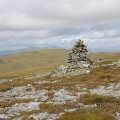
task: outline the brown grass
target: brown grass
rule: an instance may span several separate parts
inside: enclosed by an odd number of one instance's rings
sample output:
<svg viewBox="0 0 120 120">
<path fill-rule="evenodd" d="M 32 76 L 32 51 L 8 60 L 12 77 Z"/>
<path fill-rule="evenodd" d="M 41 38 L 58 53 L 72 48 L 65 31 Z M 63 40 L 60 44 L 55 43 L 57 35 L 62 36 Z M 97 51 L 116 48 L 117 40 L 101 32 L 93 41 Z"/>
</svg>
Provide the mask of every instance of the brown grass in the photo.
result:
<svg viewBox="0 0 120 120">
<path fill-rule="evenodd" d="M 115 120 L 115 118 L 109 114 L 101 110 L 89 110 L 91 111 L 87 110 L 89 111 L 82 110 L 78 110 L 78 111 L 70 113 L 64 114 L 66 115 L 61 116 L 60 120 Z"/>
<path fill-rule="evenodd" d="M 59 49 L 45 49 L 47 50 L 42 50 L 38 51 L 28 52 L 16 54 L 10 56 L 2 57 L 0 59 L 0 78 L 11 78 L 26 75 L 32 74 L 38 72 L 38 73 L 42 73 L 50 71 L 57 68 L 59 66 L 65 63 L 67 59 L 67 51 L 69 50 Z M 91 60 L 96 62 L 97 60 L 103 58 L 101 59 L 107 60 L 107 63 L 104 64 L 106 64 L 110 62 L 115 61 L 120 58 L 120 53 L 90 53 Z"/>
<path fill-rule="evenodd" d="M 66 109 L 74 108 L 76 103 L 72 102 L 71 104 L 71 102 L 67 102 L 67 103 L 63 105 L 51 104 L 44 104 L 46 103 L 40 104 L 40 108 L 42 112 L 56 113 L 58 113 L 62 112 Z"/>
<path fill-rule="evenodd" d="M 120 104 L 120 99 L 110 96 L 104 96 L 96 94 L 92 94 L 88 93 L 84 95 L 83 95 L 81 99 L 80 97 L 80 101 L 85 104 L 96 104 L 109 103 L 115 103 Z"/>
<path fill-rule="evenodd" d="M 10 107 L 16 103 L 27 103 L 33 100 L 34 99 L 18 99 L 16 100 L 9 101 L 1 102 L 0 103 L 0 108 L 3 108 Z"/>
</svg>

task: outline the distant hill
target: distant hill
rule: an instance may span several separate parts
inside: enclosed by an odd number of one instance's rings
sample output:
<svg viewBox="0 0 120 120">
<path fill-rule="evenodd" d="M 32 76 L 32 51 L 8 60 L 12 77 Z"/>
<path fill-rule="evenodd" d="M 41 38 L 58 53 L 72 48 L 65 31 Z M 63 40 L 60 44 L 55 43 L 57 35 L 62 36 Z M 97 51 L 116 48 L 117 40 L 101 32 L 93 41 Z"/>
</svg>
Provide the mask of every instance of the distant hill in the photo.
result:
<svg viewBox="0 0 120 120">
<path fill-rule="evenodd" d="M 3 52 L 4 56 L 0 57 L 0 76 L 1 78 L 5 77 L 9 77 L 12 76 L 12 77 L 24 75 L 32 73 L 37 73 L 35 72 L 43 73 L 55 69 L 66 62 L 67 58 L 67 51 L 69 50 L 63 49 L 52 49 L 36 50 L 34 48 L 32 52 L 32 50 L 28 50 L 26 53 L 25 51 L 21 53 L 15 52 L 14 54 L 14 51 L 9 51 Z M 116 59 L 120 58 L 120 53 L 90 53 L 90 58 L 94 61 L 95 61 L 101 58 L 105 59 L 114 60 L 118 60 Z M 8 56 L 5 56 L 6 55 Z"/>
<path fill-rule="evenodd" d="M 43 47 L 45 46 L 42 47 L 30 47 L 21 49 L 13 50 L 0 51 L 0 56 L 6 56 L 11 55 L 17 53 L 28 52 L 37 51 L 45 49 L 65 49 L 63 48 L 58 46 L 54 46 L 54 45 L 50 47 L 48 46 Z"/>
</svg>

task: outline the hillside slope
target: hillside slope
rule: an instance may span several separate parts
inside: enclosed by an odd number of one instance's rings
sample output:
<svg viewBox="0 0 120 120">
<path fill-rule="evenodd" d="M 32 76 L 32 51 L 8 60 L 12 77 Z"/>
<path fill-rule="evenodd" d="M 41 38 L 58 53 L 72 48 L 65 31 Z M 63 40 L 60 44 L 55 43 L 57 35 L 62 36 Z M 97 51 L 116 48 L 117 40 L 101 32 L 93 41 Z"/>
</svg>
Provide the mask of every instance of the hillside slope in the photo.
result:
<svg viewBox="0 0 120 120">
<path fill-rule="evenodd" d="M 2 78 L 7 77 L 11 77 L 9 76 L 15 77 L 27 74 L 39 72 L 40 73 L 42 73 L 50 71 L 65 63 L 67 58 L 67 51 L 69 50 L 59 49 L 45 49 L 47 50 L 42 50 L 38 51 L 28 52 L 20 53 L 4 57 L 0 57 L 0 77 Z M 118 59 L 119 57 L 120 59 L 120 53 L 90 53 L 90 56 L 93 61 L 95 61 L 101 58 L 106 60 L 113 61 Z"/>
</svg>

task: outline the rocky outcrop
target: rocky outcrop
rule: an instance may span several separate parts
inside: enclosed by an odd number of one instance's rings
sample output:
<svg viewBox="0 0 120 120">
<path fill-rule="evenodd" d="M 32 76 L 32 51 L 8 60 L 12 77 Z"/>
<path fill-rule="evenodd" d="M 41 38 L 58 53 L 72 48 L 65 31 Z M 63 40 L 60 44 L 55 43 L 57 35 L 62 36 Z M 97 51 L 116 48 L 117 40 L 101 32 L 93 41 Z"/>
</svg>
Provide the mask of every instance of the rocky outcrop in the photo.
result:
<svg viewBox="0 0 120 120">
<path fill-rule="evenodd" d="M 93 94 L 97 94 L 105 96 L 112 96 L 118 98 L 120 98 L 120 83 L 114 84 L 116 83 L 112 83 L 107 86 L 99 86 L 96 88 L 90 90 L 91 93 Z"/>
<path fill-rule="evenodd" d="M 82 40 L 78 39 L 80 40 L 76 41 L 74 46 L 68 53 L 68 58 L 66 64 L 59 67 L 58 70 L 54 71 L 53 75 L 59 75 L 64 74 L 73 75 L 86 74 L 90 72 L 91 61 L 88 56 L 88 51 Z"/>
</svg>

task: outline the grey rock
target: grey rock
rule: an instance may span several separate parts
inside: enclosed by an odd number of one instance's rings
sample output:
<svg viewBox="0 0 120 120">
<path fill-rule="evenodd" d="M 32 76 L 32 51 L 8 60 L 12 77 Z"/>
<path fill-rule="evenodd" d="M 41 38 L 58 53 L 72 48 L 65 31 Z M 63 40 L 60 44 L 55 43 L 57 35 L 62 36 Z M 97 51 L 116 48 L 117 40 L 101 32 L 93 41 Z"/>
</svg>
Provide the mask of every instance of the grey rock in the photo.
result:
<svg viewBox="0 0 120 120">
<path fill-rule="evenodd" d="M 70 113 L 71 112 L 75 112 L 75 111 L 79 109 L 77 108 L 73 108 L 71 109 L 66 109 L 63 111 Z"/>
<path fill-rule="evenodd" d="M 76 106 L 78 108 L 85 109 L 89 109 L 96 108 L 98 106 L 95 104 L 86 105 L 82 103 L 77 103 Z"/>
<path fill-rule="evenodd" d="M 44 101 L 49 98 L 48 97 L 46 94 L 47 92 L 48 94 L 48 90 L 43 90 L 45 89 L 41 90 L 37 90 L 35 91 L 34 87 L 30 85 L 29 86 L 17 87 L 12 88 L 14 89 L 8 90 L 5 92 L 0 92 L 0 95 L 1 99 L 0 100 L 1 102 L 4 101 L 12 100 L 17 99 L 37 99 L 37 101 Z"/>
<path fill-rule="evenodd" d="M 115 63 L 119 68 L 120 66 L 120 59 L 118 59 Z"/>
<path fill-rule="evenodd" d="M 8 116 L 4 114 L 0 114 L 0 120 L 10 120 L 10 116 L 9 118 Z"/>
<path fill-rule="evenodd" d="M 0 84 L 6 83 L 10 80 L 5 79 L 0 79 Z"/>
<path fill-rule="evenodd" d="M 120 120 L 120 112 L 116 112 L 115 114 L 115 118 L 118 120 Z"/>
<path fill-rule="evenodd" d="M 55 92 L 53 100 L 56 102 L 72 101 L 77 99 L 77 97 L 73 95 L 71 95 L 73 94 L 68 91 L 64 89 L 61 89 Z"/>
<path fill-rule="evenodd" d="M 6 113 L 9 115 L 15 116 L 13 115 L 19 115 L 20 112 L 29 111 L 35 110 L 39 110 L 39 106 L 40 102 L 30 102 L 28 103 L 21 103 L 19 104 L 17 103 L 11 107 L 7 108 L 8 109 Z"/>
<path fill-rule="evenodd" d="M 40 113 L 34 114 L 29 116 L 29 118 L 34 118 L 36 120 L 43 120 L 48 119 L 46 118 L 50 115 L 49 114 L 48 112 L 43 112 L 45 113 Z"/>
<path fill-rule="evenodd" d="M 75 44 L 73 48 L 72 47 L 71 51 L 68 52 L 68 57 L 67 61 L 65 65 L 61 65 L 57 70 L 55 70 L 53 74 L 51 74 L 52 77 L 66 75 L 73 75 L 71 76 L 75 75 L 86 74 L 90 73 L 90 67 L 92 62 L 91 61 L 89 58 L 88 53 L 88 51 L 82 40 L 78 40 Z"/>
<path fill-rule="evenodd" d="M 59 115 L 57 114 L 50 114 L 48 118 L 46 119 L 49 120 L 58 120 L 59 119 Z"/>
<path fill-rule="evenodd" d="M 98 94 L 106 96 L 112 96 L 118 98 L 120 97 L 120 83 L 116 83 L 118 84 L 115 83 L 113 84 L 111 84 L 107 86 L 99 86 L 96 88 L 90 90 L 91 93 Z"/>
</svg>

